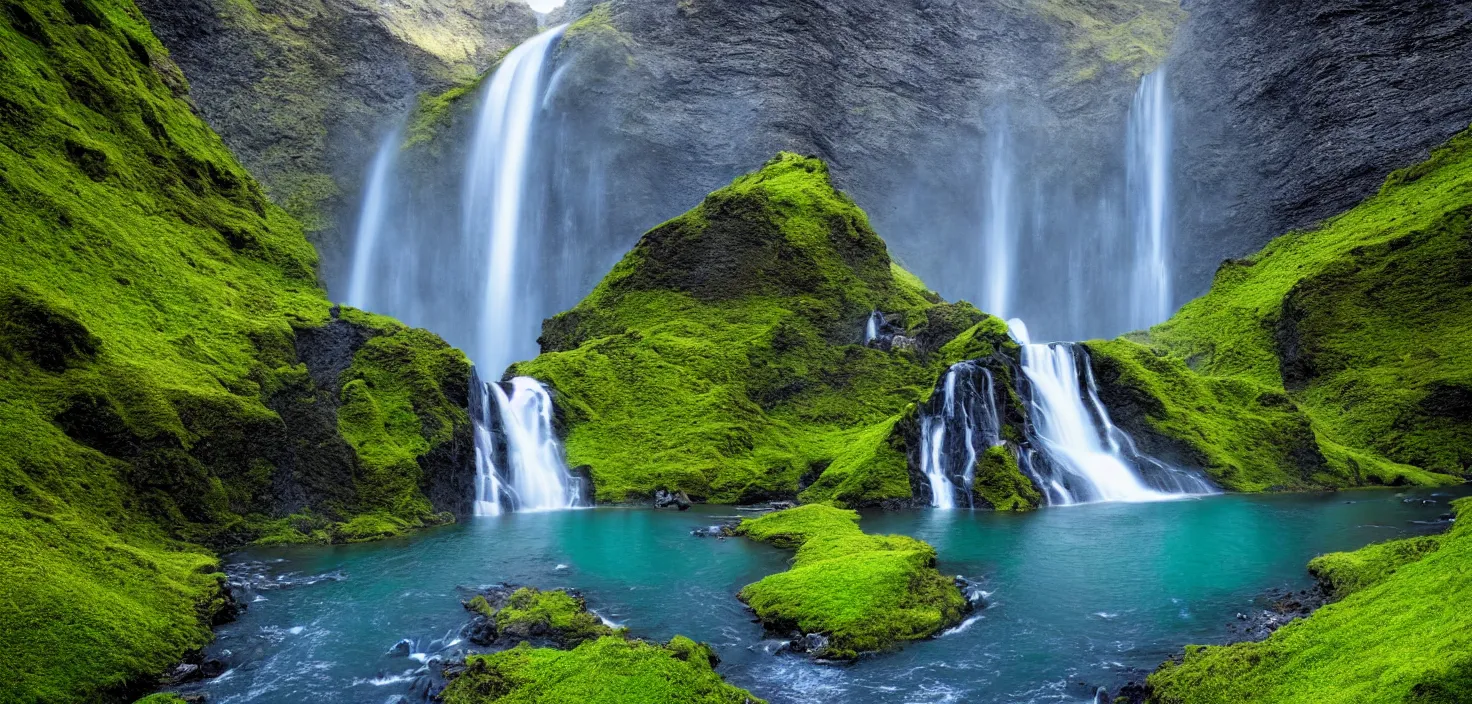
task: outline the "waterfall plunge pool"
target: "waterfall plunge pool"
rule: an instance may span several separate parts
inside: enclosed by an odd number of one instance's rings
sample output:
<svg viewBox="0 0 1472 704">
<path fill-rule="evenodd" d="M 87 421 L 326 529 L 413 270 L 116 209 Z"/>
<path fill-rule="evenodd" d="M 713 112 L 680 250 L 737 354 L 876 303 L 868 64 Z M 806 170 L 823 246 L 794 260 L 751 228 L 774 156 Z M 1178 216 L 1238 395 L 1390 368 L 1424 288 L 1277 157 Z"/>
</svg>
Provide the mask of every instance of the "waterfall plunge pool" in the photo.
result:
<svg viewBox="0 0 1472 704">
<path fill-rule="evenodd" d="M 232 572 L 247 572 L 268 584 L 244 597 L 250 608 L 235 622 L 221 627 L 207 653 L 231 666 L 224 676 L 185 689 L 207 693 L 212 704 L 323 702 L 379 703 L 420 701 L 412 691 L 421 660 L 454 639 L 469 615 L 459 606 L 468 588 L 500 582 L 581 590 L 593 610 L 645 638 L 664 640 L 681 633 L 716 647 L 726 679 L 772 702 L 1088 702 L 1098 687 L 1114 689 L 1143 675 L 1190 643 L 1216 643 L 1231 638 L 1236 613 L 1260 609 L 1268 589 L 1302 589 L 1312 584 L 1304 564 L 1315 555 L 1411 534 L 1440 532 L 1451 500 L 1472 492 L 1465 486 L 1447 490 L 1368 490 L 1321 494 L 1223 495 L 1161 503 L 1090 504 L 1018 514 L 960 511 L 865 512 L 865 531 L 913 535 L 937 547 L 941 572 L 979 580 L 990 595 L 979 617 L 945 635 L 847 665 L 825 665 L 773 651 L 776 646 L 734 596 L 743 585 L 784 569 L 791 553 L 744 539 L 696 538 L 689 531 L 725 520 L 737 512 L 728 507 L 698 506 L 685 513 L 616 507 L 478 518 L 408 538 L 361 545 L 255 549 L 231 555 Z M 404 638 L 414 642 L 412 658 L 387 655 Z"/>
</svg>

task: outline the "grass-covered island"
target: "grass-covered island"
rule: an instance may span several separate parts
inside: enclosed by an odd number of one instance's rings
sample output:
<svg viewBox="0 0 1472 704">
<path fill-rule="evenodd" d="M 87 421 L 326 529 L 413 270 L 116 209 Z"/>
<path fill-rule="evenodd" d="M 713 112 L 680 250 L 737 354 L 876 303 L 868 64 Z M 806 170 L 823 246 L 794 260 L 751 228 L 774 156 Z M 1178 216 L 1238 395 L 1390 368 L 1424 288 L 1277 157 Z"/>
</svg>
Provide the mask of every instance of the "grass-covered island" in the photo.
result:
<svg viewBox="0 0 1472 704">
<path fill-rule="evenodd" d="M 905 641 L 929 637 L 960 621 L 971 608 L 953 579 L 937 572 L 935 551 L 929 544 L 903 535 L 869 535 L 859 529 L 857 512 L 821 504 L 811 504 L 743 520 L 735 531 L 752 539 L 797 551 L 790 569 L 746 586 L 739 594 L 770 631 L 781 634 L 818 634 L 826 639 L 811 653 L 818 658 L 853 659 L 861 653 L 891 649 Z"/>
<path fill-rule="evenodd" d="M 545 591 L 524 587 L 515 590 L 497 589 L 472 597 L 465 607 L 480 618 L 473 629 L 490 637 L 483 642 L 514 647 L 487 655 L 471 656 L 455 673 L 440 699 L 447 704 L 559 704 L 563 702 L 679 704 L 763 704 L 749 692 L 725 683 L 713 668 L 719 661 L 711 647 L 680 635 L 663 644 L 633 638 L 627 630 L 609 627 L 587 609 L 584 599 L 561 590 Z M 556 647 L 534 647 L 538 642 L 549 642 Z"/>
</svg>

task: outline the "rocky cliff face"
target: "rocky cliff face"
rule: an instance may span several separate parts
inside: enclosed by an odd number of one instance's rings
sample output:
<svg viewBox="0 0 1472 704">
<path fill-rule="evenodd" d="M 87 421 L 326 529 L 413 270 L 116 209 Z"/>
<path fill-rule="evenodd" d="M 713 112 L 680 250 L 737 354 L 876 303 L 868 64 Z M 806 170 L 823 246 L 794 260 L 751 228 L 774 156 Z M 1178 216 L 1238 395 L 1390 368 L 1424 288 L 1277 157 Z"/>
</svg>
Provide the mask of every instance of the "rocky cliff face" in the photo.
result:
<svg viewBox="0 0 1472 704">
<path fill-rule="evenodd" d="M 1308 3 L 1281 3 L 1256 0 L 1193 0 L 1168 62 L 1178 114 L 1178 168 L 1184 243 L 1178 253 L 1184 298 L 1203 293 L 1222 259 L 1244 256 L 1287 230 L 1307 227 L 1372 195 L 1391 170 L 1421 161 L 1429 151 L 1472 123 L 1472 67 L 1467 46 L 1472 45 L 1472 1 L 1338 0 Z"/>
<path fill-rule="evenodd" d="M 1075 214 L 1095 215 L 1097 201 L 1121 171 L 1125 120 L 1138 79 L 1162 57 L 1180 12 L 1172 2 L 885 2 L 870 0 L 823 2 L 692 0 L 678 3 L 616 0 L 591 7 L 568 31 L 559 59 L 562 73 L 554 92 L 559 144 L 605 176 L 585 180 L 586 197 L 619 204 L 577 225 L 581 233 L 595 232 L 605 247 L 623 248 L 635 234 L 680 211 L 778 149 L 816 155 L 830 162 L 836 180 L 864 206 L 900 258 L 944 295 L 979 299 L 979 273 L 990 254 L 980 248 L 989 163 L 1001 138 L 1016 169 L 1016 198 L 1051 214 L 1045 223 L 1019 204 L 1013 212 L 1028 214 L 1017 226 L 1038 230 L 1038 257 L 1025 257 L 1020 277 L 1065 278 L 1067 258 L 1044 255 L 1065 250 L 1083 228 Z M 1060 287 L 1032 287 L 1024 315 L 1068 307 Z"/>
<path fill-rule="evenodd" d="M 503 51 L 535 33 L 538 20 L 525 4 L 511 0 L 420 0 L 386 4 L 367 0 L 247 0 L 144 0 L 138 4 L 189 81 L 193 104 L 255 177 L 262 181 L 272 199 L 302 221 L 322 253 L 323 276 L 333 280 L 350 250 L 354 208 L 365 171 L 379 140 L 410 110 L 420 93 L 441 91 L 458 82 L 470 81 L 489 67 Z"/>
</svg>

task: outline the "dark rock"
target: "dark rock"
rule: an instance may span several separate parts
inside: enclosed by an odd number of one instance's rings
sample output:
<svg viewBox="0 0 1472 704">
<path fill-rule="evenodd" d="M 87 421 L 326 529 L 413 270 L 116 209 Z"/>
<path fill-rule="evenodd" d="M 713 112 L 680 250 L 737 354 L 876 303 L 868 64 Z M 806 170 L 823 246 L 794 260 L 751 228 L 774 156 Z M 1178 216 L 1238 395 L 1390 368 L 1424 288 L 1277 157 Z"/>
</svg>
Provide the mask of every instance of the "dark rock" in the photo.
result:
<svg viewBox="0 0 1472 704">
<path fill-rule="evenodd" d="M 1465 51 L 1472 38 L 1472 3 L 1434 0 L 1333 0 L 1275 3 L 1252 0 L 1191 0 L 1167 64 L 1177 111 L 1178 214 L 1183 245 L 1178 252 L 1180 300 L 1203 293 L 1218 262 L 1255 251 L 1273 237 L 1296 228 L 1309 227 L 1375 193 L 1391 170 L 1422 161 L 1431 149 L 1472 123 L 1472 68 Z"/>
<path fill-rule="evenodd" d="M 735 535 L 735 529 L 739 525 L 740 521 L 731 521 L 723 524 L 714 525 L 698 528 L 691 531 L 691 535 L 698 537 L 705 537 L 720 538 L 731 537 Z"/>
<path fill-rule="evenodd" d="M 188 663 L 182 663 L 177 665 L 169 673 L 167 677 L 167 684 L 171 686 L 193 681 L 203 678 L 200 666 L 196 664 Z"/>
<path fill-rule="evenodd" d="M 799 634 L 790 639 L 788 648 L 791 652 L 816 654 L 822 652 L 829 644 L 830 639 L 822 634 L 811 633 L 807 634 Z"/>
<path fill-rule="evenodd" d="M 472 643 L 483 647 L 491 645 L 497 639 L 497 631 L 495 622 L 492 617 L 484 615 L 477 615 L 465 629 L 465 635 L 467 640 Z"/>
<path fill-rule="evenodd" d="M 323 277 L 335 283 L 350 252 L 355 200 L 379 138 L 413 106 L 421 93 L 438 93 L 487 69 L 502 52 L 538 31 L 535 16 L 524 3 L 454 0 L 365 3 L 354 0 L 326 0 L 307 4 L 281 0 L 260 0 L 244 6 L 227 0 L 142 0 L 137 4 L 187 79 L 192 103 L 254 176 L 261 180 L 274 200 L 302 219 L 322 255 Z"/>
<path fill-rule="evenodd" d="M 674 507 L 681 511 L 688 510 L 692 505 L 691 501 L 684 491 L 680 490 L 672 492 L 662 489 L 655 491 L 654 504 L 655 508 L 667 508 Z"/>
<path fill-rule="evenodd" d="M 208 679 L 218 677 L 224 673 L 228 668 L 225 662 L 221 660 L 212 658 L 204 660 L 200 665 L 199 670 L 201 677 Z"/>
<path fill-rule="evenodd" d="M 407 639 L 402 639 L 393 645 L 386 654 L 391 657 L 408 657 L 412 652 L 413 645 L 411 641 Z"/>
</svg>

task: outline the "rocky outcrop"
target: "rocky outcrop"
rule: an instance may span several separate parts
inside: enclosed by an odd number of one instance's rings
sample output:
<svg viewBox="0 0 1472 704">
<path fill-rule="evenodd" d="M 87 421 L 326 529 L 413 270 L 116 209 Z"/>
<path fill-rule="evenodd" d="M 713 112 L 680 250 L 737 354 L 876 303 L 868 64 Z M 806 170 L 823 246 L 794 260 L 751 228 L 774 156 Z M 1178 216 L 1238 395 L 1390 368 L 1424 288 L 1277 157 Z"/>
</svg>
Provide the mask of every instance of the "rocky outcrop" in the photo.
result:
<svg viewBox="0 0 1472 704">
<path fill-rule="evenodd" d="M 503 51 L 536 32 L 537 18 L 525 4 L 511 0 L 419 0 L 388 4 L 366 0 L 249 0 L 140 0 L 139 5 L 189 82 L 190 97 L 199 112 L 277 202 L 302 221 L 322 253 L 323 276 L 332 281 L 351 251 L 350 228 L 364 173 L 380 139 L 410 111 L 419 96 L 476 79 Z"/>
<path fill-rule="evenodd" d="M 1219 261 L 1249 254 L 1287 230 L 1309 227 L 1373 194 L 1391 170 L 1421 161 L 1431 149 L 1472 123 L 1472 69 L 1466 48 L 1472 41 L 1472 2 L 1430 0 L 1332 0 L 1308 3 L 1276 3 L 1253 0 L 1192 0 L 1167 64 L 1177 107 L 1177 149 L 1182 245 L 1178 252 L 1182 300 L 1204 292 Z"/>
</svg>

